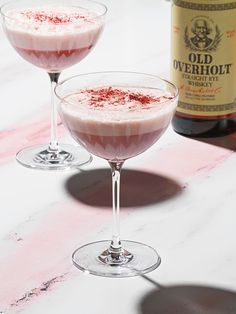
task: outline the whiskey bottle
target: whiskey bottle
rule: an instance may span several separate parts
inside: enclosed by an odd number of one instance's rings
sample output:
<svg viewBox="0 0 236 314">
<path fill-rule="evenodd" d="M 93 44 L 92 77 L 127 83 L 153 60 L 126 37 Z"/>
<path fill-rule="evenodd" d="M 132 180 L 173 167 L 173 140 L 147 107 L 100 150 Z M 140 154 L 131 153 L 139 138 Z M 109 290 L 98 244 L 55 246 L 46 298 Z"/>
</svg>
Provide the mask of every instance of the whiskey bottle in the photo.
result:
<svg viewBox="0 0 236 314">
<path fill-rule="evenodd" d="M 236 16 L 236 1 L 228 0 L 172 0 L 171 58 L 171 77 L 178 87 L 180 92 L 177 110 L 172 122 L 172 125 L 175 131 L 186 136 L 209 137 L 224 135 L 236 131 Z"/>
</svg>

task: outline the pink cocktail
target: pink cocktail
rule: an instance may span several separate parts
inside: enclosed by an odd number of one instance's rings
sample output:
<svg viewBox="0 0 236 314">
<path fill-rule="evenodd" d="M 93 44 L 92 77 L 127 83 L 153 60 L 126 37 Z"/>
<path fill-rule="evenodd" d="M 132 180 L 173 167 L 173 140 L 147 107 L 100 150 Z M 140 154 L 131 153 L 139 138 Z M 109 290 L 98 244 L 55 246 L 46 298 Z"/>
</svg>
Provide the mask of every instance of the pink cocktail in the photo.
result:
<svg viewBox="0 0 236 314">
<path fill-rule="evenodd" d="M 95 155 L 110 161 L 122 161 L 135 156 L 143 152 L 156 142 L 168 126 L 173 112 L 173 107 L 166 105 L 167 101 L 172 102 L 172 96 L 166 92 L 145 88 L 103 86 L 90 89 L 82 89 L 77 93 L 67 96 L 61 106 L 62 114 L 64 120 L 73 137 L 90 152 Z"/>
<path fill-rule="evenodd" d="M 68 5 L 53 6 L 53 5 L 35 6 L 34 7 L 13 9 L 7 11 L 7 22 L 5 28 L 8 38 L 14 48 L 24 59 L 33 64 L 50 72 L 59 72 L 75 64 L 83 59 L 91 50 L 95 45 L 103 28 L 104 22 L 103 18 L 98 16 L 96 13 L 85 9 Z"/>
<path fill-rule="evenodd" d="M 55 90 L 60 102 L 60 111 L 62 119 L 75 140 L 87 149 L 91 153 L 108 161 L 112 171 L 113 227 L 112 240 L 99 241 L 82 246 L 73 253 L 73 263 L 81 270 L 97 275 L 109 277 L 128 277 L 146 273 L 155 269 L 160 263 L 160 257 L 154 249 L 144 244 L 131 241 L 120 241 L 119 222 L 120 174 L 122 166 L 125 160 L 138 155 L 145 151 L 157 141 L 167 128 L 174 113 L 178 97 L 178 89 L 171 83 L 154 76 L 146 74 L 123 72 L 103 72 L 99 73 L 92 73 L 73 77 L 59 84 Z"/>
<path fill-rule="evenodd" d="M 19 152 L 16 157 L 19 162 L 26 167 L 50 170 L 77 167 L 91 161 L 91 156 L 84 150 L 79 151 L 72 145 L 58 144 L 57 131 L 57 112 L 54 100 L 54 88 L 58 82 L 61 71 L 79 62 L 88 55 L 95 45 L 104 27 L 106 8 L 103 4 L 88 0 L 20 0 L 8 2 L 1 7 L 1 12 L 4 29 L 7 36 L 11 44 L 21 57 L 32 64 L 47 71 L 49 75 L 51 83 L 51 100 L 52 106 L 50 143 L 25 148 Z"/>
</svg>

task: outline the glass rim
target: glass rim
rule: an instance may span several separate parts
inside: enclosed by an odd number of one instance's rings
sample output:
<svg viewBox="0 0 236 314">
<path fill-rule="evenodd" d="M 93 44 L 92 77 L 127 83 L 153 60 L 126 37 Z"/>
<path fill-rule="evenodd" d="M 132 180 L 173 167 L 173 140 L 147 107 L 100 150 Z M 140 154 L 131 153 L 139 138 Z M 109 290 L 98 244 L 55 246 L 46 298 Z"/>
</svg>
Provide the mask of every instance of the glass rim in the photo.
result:
<svg viewBox="0 0 236 314">
<path fill-rule="evenodd" d="M 150 78 L 157 79 L 169 85 L 173 88 L 175 92 L 173 98 L 170 100 L 172 101 L 178 97 L 179 95 L 179 90 L 177 86 L 172 82 L 157 75 L 146 73 L 141 72 L 125 71 L 99 71 L 95 72 L 92 72 L 74 75 L 67 78 L 58 83 L 54 89 L 55 94 L 57 98 L 61 101 L 63 101 L 69 104 L 72 104 L 70 103 L 71 102 L 65 101 L 65 97 L 60 96 L 58 92 L 58 89 L 63 86 L 63 85 L 69 81 L 78 77 L 82 77 L 87 76 L 102 74 L 126 74 L 141 75 L 146 76 Z M 161 102 L 159 103 L 163 103 L 165 102 Z"/>
<path fill-rule="evenodd" d="M 12 4 L 16 3 L 20 4 L 20 1 L 15 0 L 11 0 L 4 3 L 0 6 L 0 15 L 4 18 L 10 19 L 14 21 L 14 20 L 17 21 L 20 19 L 16 18 L 9 16 L 5 13 L 3 11 L 6 6 Z M 91 20 L 96 20 L 106 15 L 108 9 L 106 5 L 100 2 L 92 0 L 82 0 L 89 3 L 97 4 L 95 5 L 99 5 L 104 8 L 104 12 L 100 14 L 95 15 L 97 16 L 91 18 Z M 84 8 L 78 5 L 68 5 L 71 7 L 80 8 Z M 68 25 L 68 23 L 62 23 L 58 24 L 55 24 L 55 26 L 66 25 Z"/>
</svg>

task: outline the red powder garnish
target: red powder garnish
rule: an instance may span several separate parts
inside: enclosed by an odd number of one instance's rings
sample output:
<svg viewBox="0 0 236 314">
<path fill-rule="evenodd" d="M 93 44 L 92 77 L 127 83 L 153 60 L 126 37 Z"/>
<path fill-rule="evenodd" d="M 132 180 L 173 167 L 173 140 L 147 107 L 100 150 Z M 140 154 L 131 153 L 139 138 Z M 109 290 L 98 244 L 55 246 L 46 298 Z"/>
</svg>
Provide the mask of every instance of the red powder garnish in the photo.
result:
<svg viewBox="0 0 236 314">
<path fill-rule="evenodd" d="M 162 96 L 158 97 L 148 94 L 143 94 L 138 92 L 134 92 L 130 90 L 123 90 L 111 87 L 103 87 L 105 88 L 94 89 L 90 89 L 82 90 L 81 92 L 85 94 L 90 96 L 89 102 L 90 100 L 90 106 L 97 107 L 103 107 L 103 102 L 108 102 L 113 105 L 123 105 L 127 103 L 127 102 L 136 101 L 140 103 L 145 106 L 154 102 L 160 102 L 164 99 L 171 99 L 174 97 L 168 96 Z"/>
<path fill-rule="evenodd" d="M 51 24 L 64 24 L 74 22 L 74 21 L 79 19 L 82 20 L 86 20 L 86 17 L 77 13 L 65 14 L 61 13 L 49 12 L 45 11 L 41 10 L 43 11 L 26 11 L 21 13 L 22 15 L 26 17 L 30 20 L 34 20 L 36 22 L 47 22 Z"/>
</svg>

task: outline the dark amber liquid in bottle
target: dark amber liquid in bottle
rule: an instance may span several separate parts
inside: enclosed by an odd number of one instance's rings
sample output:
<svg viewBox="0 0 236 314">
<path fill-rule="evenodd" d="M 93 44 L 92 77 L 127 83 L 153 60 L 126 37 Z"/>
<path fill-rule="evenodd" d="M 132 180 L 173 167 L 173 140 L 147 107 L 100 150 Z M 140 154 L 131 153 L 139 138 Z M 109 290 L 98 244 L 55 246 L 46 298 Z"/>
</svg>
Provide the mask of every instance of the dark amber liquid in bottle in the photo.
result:
<svg viewBox="0 0 236 314">
<path fill-rule="evenodd" d="M 172 122 L 173 129 L 178 133 L 186 136 L 195 137 L 214 137 L 226 135 L 236 131 L 236 30 L 235 24 L 236 16 L 236 1 L 232 0 L 172 0 L 171 56 L 171 79 L 179 87 L 179 102 L 177 110 Z"/>
<path fill-rule="evenodd" d="M 217 137 L 226 135 L 232 133 L 236 131 L 236 117 L 231 115 L 230 116 L 213 118 L 209 119 L 205 118 L 200 119 L 193 116 L 187 116 L 183 114 L 176 113 L 172 121 L 172 126 L 175 131 L 180 134 L 191 137 Z"/>
</svg>

